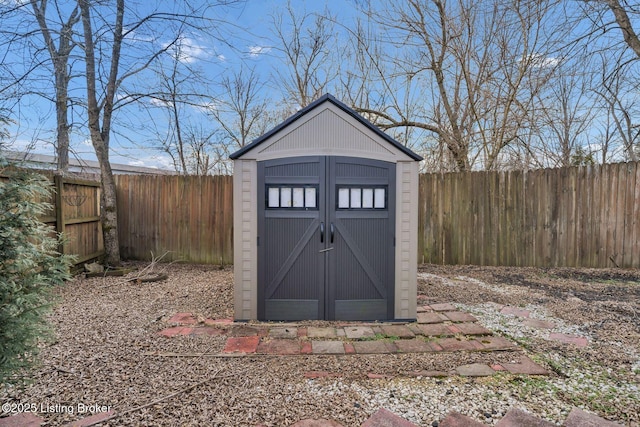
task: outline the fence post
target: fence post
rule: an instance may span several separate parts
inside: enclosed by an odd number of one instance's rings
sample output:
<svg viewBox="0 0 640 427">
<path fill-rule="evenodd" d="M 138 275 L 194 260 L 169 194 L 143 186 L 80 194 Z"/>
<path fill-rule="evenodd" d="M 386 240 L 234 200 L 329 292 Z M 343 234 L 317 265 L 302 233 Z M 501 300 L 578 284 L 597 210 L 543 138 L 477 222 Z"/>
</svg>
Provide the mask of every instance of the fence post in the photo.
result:
<svg viewBox="0 0 640 427">
<path fill-rule="evenodd" d="M 54 175 L 55 199 L 55 206 L 56 228 L 56 232 L 60 234 L 64 233 L 65 229 L 65 225 L 63 211 L 63 195 L 64 181 L 62 175 Z M 61 254 L 65 255 L 65 250 L 64 243 L 60 243 L 58 250 Z"/>
</svg>

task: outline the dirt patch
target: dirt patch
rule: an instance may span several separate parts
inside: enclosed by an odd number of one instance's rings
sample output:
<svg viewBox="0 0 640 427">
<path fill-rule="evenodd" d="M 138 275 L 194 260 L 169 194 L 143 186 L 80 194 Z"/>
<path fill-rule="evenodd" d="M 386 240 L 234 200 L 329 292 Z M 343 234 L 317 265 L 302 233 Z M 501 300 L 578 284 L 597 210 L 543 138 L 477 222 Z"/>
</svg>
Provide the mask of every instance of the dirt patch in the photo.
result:
<svg viewBox="0 0 640 427">
<path fill-rule="evenodd" d="M 518 406 L 560 425 L 575 404 L 607 418 L 626 424 L 639 421 L 638 377 L 640 373 L 638 271 L 598 270 L 591 276 L 591 270 L 422 266 L 419 271 L 418 292 L 425 303 L 450 302 L 479 318 L 481 323 L 498 334 L 518 342 L 524 353 L 553 372 L 552 376 L 536 378 L 502 374 L 489 378 L 410 378 L 414 371 L 448 371 L 460 365 L 475 363 L 510 363 L 518 360 L 523 352 L 459 353 L 419 355 L 316 356 L 220 358 L 202 357 L 152 357 L 153 353 L 217 353 L 224 347 L 225 336 L 180 336 L 168 338 L 159 335 L 176 313 L 193 313 L 199 321 L 232 317 L 233 271 L 205 265 L 167 265 L 168 280 L 146 283 L 127 282 L 118 277 L 77 279 L 58 289 L 59 300 L 51 317 L 57 340 L 42 347 L 40 367 L 30 374 L 33 381 L 24 388 L 2 388 L 0 402 L 46 405 L 106 405 L 116 412 L 144 407 L 103 425 L 152 425 L 287 426 L 303 418 L 323 418 L 336 420 L 345 426 L 358 426 L 382 406 L 420 425 L 430 425 L 454 409 L 490 426 L 511 407 Z M 548 332 L 525 327 L 523 319 L 499 313 L 502 306 L 515 306 L 531 312 L 531 317 L 553 322 L 556 328 Z M 551 332 L 587 336 L 589 345 L 580 349 L 548 339 Z M 63 425 L 91 414 L 39 412 L 49 426 Z M 312 370 L 332 373 L 325 378 L 309 379 L 304 375 Z M 155 399 L 178 392 L 177 396 L 149 406 Z M 385 379 L 368 379 L 367 373 L 385 374 Z M 330 322 L 302 322 L 307 325 L 326 325 Z"/>
</svg>

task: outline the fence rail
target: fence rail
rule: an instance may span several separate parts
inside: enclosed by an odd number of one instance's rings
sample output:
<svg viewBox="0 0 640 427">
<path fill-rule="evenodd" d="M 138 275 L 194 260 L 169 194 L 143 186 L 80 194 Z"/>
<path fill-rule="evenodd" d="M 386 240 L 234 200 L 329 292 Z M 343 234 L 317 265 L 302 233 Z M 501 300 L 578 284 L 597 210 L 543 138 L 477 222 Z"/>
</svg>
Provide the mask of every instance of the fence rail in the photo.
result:
<svg viewBox="0 0 640 427">
<path fill-rule="evenodd" d="M 419 246 L 420 261 L 430 263 L 518 266 L 617 267 L 640 267 L 640 168 L 638 162 L 528 171 L 450 173 L 427 174 L 420 177 Z"/>
</svg>

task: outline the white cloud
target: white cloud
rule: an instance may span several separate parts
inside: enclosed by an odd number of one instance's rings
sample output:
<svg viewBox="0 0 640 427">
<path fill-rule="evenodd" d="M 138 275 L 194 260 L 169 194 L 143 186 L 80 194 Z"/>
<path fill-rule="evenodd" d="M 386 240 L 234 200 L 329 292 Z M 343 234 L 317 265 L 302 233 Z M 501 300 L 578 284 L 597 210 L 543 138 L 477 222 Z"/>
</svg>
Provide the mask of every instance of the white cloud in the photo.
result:
<svg viewBox="0 0 640 427">
<path fill-rule="evenodd" d="M 150 100 L 150 102 L 153 106 L 162 107 L 166 107 L 170 105 L 169 102 L 162 100 L 158 98 L 153 98 L 153 96 Z"/>
<path fill-rule="evenodd" d="M 250 57 L 255 58 L 263 54 L 270 52 L 271 48 L 272 47 L 260 46 L 249 46 L 248 48 Z"/>
<path fill-rule="evenodd" d="M 204 113 L 209 113 L 215 111 L 219 109 L 219 104 L 214 101 L 211 101 L 207 102 L 203 102 L 196 106 L 194 106 L 195 109 L 200 111 Z"/>
<path fill-rule="evenodd" d="M 546 68 L 547 67 L 554 67 L 558 66 L 560 62 L 560 58 L 550 57 L 545 55 L 539 54 L 531 54 L 529 57 L 531 64 L 536 67 Z"/>
<path fill-rule="evenodd" d="M 226 57 L 222 54 L 221 54 L 217 56 L 218 60 L 220 60 L 222 62 L 226 62 Z"/>
<path fill-rule="evenodd" d="M 173 58 L 183 63 L 192 63 L 210 56 L 207 47 L 199 43 L 195 40 L 189 37 L 181 36 L 172 44 L 166 43 L 162 46 L 168 49 Z"/>
</svg>

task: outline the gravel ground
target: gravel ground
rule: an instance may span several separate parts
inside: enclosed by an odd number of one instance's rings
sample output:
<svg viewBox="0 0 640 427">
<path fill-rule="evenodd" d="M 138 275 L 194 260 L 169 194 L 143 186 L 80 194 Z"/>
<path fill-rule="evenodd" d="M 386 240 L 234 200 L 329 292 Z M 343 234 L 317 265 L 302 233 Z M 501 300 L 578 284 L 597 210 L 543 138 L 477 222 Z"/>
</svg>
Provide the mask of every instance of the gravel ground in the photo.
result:
<svg viewBox="0 0 640 427">
<path fill-rule="evenodd" d="M 510 352 L 409 355 L 255 357 L 231 358 L 209 357 L 160 357 L 144 355 L 150 352 L 217 353 L 224 347 L 224 337 L 199 336 L 164 338 L 156 333 L 169 326 L 166 321 L 177 312 L 191 312 L 203 319 L 232 317 L 232 271 L 211 266 L 165 264 L 169 279 L 162 282 L 129 283 L 120 278 L 75 279 L 57 290 L 60 298 L 51 316 L 57 340 L 42 347 L 40 367 L 30 374 L 34 380 L 25 387 L 1 389 L 0 403 L 33 404 L 49 426 L 58 426 L 91 414 L 78 414 L 79 404 L 107 406 L 123 415 L 102 425 L 194 426 L 203 425 L 236 426 L 286 426 L 305 418 L 331 418 L 347 426 L 358 426 L 382 406 L 419 425 L 430 426 L 453 409 L 491 426 L 509 409 L 517 406 L 560 425 L 574 405 L 623 424 L 638 426 L 640 409 L 640 272 L 636 270 L 593 270 L 423 266 L 419 273 L 419 292 L 431 302 L 451 302 L 477 316 L 483 325 L 519 343 L 529 357 L 553 371 L 549 377 L 528 377 L 500 374 L 490 378 L 446 378 L 412 377 L 407 374 L 421 370 L 450 370 L 465 363 L 495 363 L 516 361 L 522 353 Z M 499 303 L 530 309 L 531 317 L 555 322 L 555 332 L 583 335 L 589 339 L 589 347 L 579 349 L 549 340 L 549 331 L 526 328 L 521 318 L 499 314 Z M 311 371 L 338 372 L 338 377 L 306 379 L 304 373 Z M 388 374 L 388 379 L 368 379 L 366 373 Z M 154 402 L 175 392 L 173 397 Z"/>
</svg>

